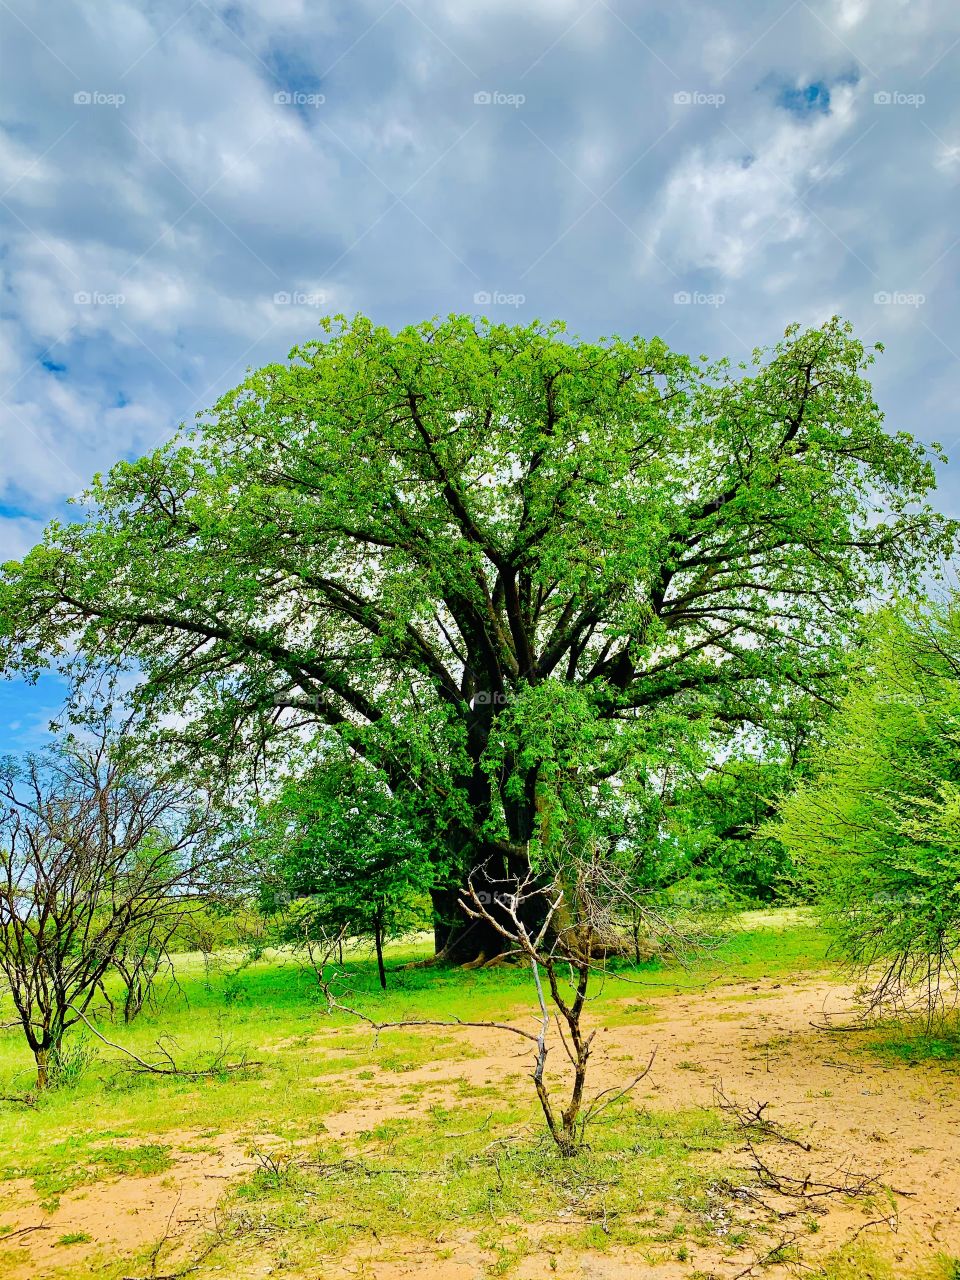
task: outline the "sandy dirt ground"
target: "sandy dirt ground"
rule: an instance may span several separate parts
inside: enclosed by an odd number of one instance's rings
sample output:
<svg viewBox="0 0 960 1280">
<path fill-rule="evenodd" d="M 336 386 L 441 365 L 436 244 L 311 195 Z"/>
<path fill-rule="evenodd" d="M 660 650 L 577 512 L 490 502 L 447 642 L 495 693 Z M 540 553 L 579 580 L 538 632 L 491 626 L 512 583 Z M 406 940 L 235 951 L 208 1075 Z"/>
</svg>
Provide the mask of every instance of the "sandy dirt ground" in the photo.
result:
<svg viewBox="0 0 960 1280">
<path fill-rule="evenodd" d="M 730 1099 L 768 1103 L 767 1115 L 812 1147 L 809 1152 L 787 1144 L 764 1144 L 759 1151 L 779 1173 L 834 1184 L 847 1177 L 874 1177 L 894 1191 L 874 1198 L 872 1210 L 834 1196 L 824 1197 L 816 1236 L 803 1235 L 803 1261 L 813 1266 L 819 1253 L 865 1239 L 903 1275 L 939 1253 L 960 1257 L 960 1076 L 944 1066 L 885 1065 L 854 1051 L 851 1035 L 821 1033 L 810 1024 L 843 1011 L 850 992 L 817 976 L 804 982 L 719 985 L 689 994 L 662 996 L 646 987 L 621 1002 L 624 1015 L 636 1008 L 638 1023 L 601 1028 L 594 1080 L 599 1087 L 623 1078 L 657 1046 L 655 1067 L 637 1090 L 636 1099 L 658 1110 L 715 1104 L 718 1083 Z M 12 1229 L 29 1229 L 4 1243 L 16 1262 L 4 1272 L 5 1280 L 32 1280 L 52 1275 L 66 1260 L 55 1242 L 66 1233 L 85 1232 L 92 1242 L 69 1250 L 73 1265 L 85 1255 L 127 1258 L 164 1237 L 179 1243 L 156 1273 L 174 1272 L 210 1228 L 223 1190 L 257 1165 L 250 1146 L 270 1147 L 271 1136 L 252 1132 L 199 1143 L 195 1134 L 160 1135 L 174 1150 L 175 1166 L 162 1175 L 97 1183 L 63 1196 L 56 1212 L 44 1213 L 30 1183 L 3 1183 L 3 1221 Z M 422 1111 L 425 1098 L 406 1104 L 391 1099 L 418 1080 L 428 1085 L 427 1103 L 454 1097 L 458 1084 L 493 1085 L 525 1070 L 513 1036 L 466 1029 L 478 1056 L 424 1066 L 381 1088 L 365 1103 L 328 1117 L 330 1133 L 348 1138 L 410 1108 Z M 697 1273 L 723 1280 L 751 1273 L 771 1277 L 797 1273 L 776 1264 L 745 1272 L 764 1252 L 756 1247 L 725 1251 L 719 1239 L 715 1248 L 692 1248 L 689 1259 L 652 1265 L 616 1248 L 594 1255 L 536 1248 L 512 1273 L 523 1280 L 549 1275 L 580 1280 L 683 1280 Z M 439 1241 L 435 1260 L 423 1241 L 368 1241 L 321 1274 L 333 1278 L 477 1280 L 492 1259 L 466 1230 Z M 270 1261 L 245 1259 L 230 1275 L 256 1277 L 273 1274 Z M 770 1234 L 770 1246 L 793 1235 L 790 1218 Z M 746 1196 L 736 1207 L 741 1219 L 762 1220 Z M 747 1170 L 751 1156 L 742 1149 L 732 1157 Z M 335 1078 L 324 1074 L 317 1085 L 336 1088 Z"/>
</svg>

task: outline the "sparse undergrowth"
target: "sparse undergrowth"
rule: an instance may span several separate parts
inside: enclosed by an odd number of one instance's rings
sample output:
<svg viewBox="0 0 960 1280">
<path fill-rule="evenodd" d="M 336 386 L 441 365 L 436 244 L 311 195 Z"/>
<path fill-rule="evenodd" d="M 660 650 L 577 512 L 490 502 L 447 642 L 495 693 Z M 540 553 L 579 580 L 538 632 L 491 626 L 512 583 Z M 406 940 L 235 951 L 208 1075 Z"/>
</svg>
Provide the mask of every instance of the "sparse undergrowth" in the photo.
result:
<svg viewBox="0 0 960 1280">
<path fill-rule="evenodd" d="M 49 1205 L 55 1204 L 60 1195 L 86 1185 L 109 1178 L 145 1176 L 163 1172 L 171 1167 L 170 1149 L 166 1145 L 155 1143 L 130 1146 L 103 1145 L 105 1135 L 97 1133 L 93 1143 L 74 1137 L 54 1145 L 55 1164 L 47 1157 L 23 1169 L 11 1168 L 6 1171 L 8 1177 L 26 1176 L 31 1178 L 35 1189 L 42 1197 L 42 1204 Z"/>
<path fill-rule="evenodd" d="M 277 1222 L 297 1241 L 297 1254 L 304 1261 L 350 1250 L 359 1236 L 375 1239 L 403 1236 L 434 1240 L 466 1228 L 475 1229 L 477 1246 L 495 1252 L 520 1248 L 527 1228 L 535 1228 L 540 1248 L 553 1236 L 568 1247 L 607 1248 L 615 1244 L 641 1244 L 649 1255 L 672 1257 L 685 1240 L 703 1239 L 729 1223 L 719 1204 L 715 1153 L 726 1152 L 734 1137 L 717 1112 L 695 1111 L 660 1114 L 629 1110 L 595 1127 L 594 1140 L 575 1160 L 563 1160 L 540 1134 L 532 1109 L 491 1111 L 472 1105 L 453 1108 L 435 1106 L 421 1119 L 394 1120 L 359 1136 L 362 1155 L 352 1156 L 339 1144 L 326 1144 L 310 1154 L 265 1157 L 259 1170 L 235 1193 L 228 1217 L 242 1242 L 244 1228 L 251 1220 Z"/>
<path fill-rule="evenodd" d="M 269 1240 L 280 1240 L 300 1267 L 349 1252 L 360 1243 L 377 1245 L 385 1257 L 417 1238 L 442 1258 L 467 1229 L 477 1249 L 488 1256 L 488 1274 L 504 1274 L 529 1252 L 635 1246 L 650 1261 L 679 1257 L 700 1245 L 723 1239 L 732 1245 L 748 1242 L 750 1232 L 736 1222 L 736 1206 L 719 1185 L 737 1136 L 721 1114 L 708 1110 L 662 1113 L 625 1108 L 594 1128 L 591 1145 L 573 1160 L 561 1158 L 541 1132 L 536 1114 L 519 1086 L 520 1107 L 488 1110 L 476 1103 L 454 1107 L 434 1106 L 421 1116 L 396 1118 L 357 1135 L 349 1145 L 328 1141 L 307 1150 L 301 1147 L 260 1152 L 258 1170 L 233 1192 L 223 1209 L 224 1242 L 209 1261 L 242 1260 Z"/>
<path fill-rule="evenodd" d="M 905 1268 L 902 1263 L 868 1244 L 859 1244 L 837 1251 L 834 1256 L 826 1260 L 821 1270 L 816 1274 L 819 1280 L 960 1280 L 960 1259 L 939 1253 L 922 1266 Z"/>
</svg>

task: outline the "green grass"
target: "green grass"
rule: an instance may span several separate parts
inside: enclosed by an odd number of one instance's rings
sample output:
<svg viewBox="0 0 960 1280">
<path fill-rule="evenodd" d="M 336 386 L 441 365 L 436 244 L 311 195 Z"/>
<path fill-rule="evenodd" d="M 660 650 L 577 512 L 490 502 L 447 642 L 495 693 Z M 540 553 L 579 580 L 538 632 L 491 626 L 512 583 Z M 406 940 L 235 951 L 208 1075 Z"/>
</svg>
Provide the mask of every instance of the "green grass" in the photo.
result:
<svg viewBox="0 0 960 1280">
<path fill-rule="evenodd" d="M 699 1112 L 654 1115 L 629 1109 L 611 1112 L 591 1136 L 591 1149 L 573 1162 L 561 1161 L 547 1143 L 521 1059 L 512 1074 L 485 1080 L 459 1078 L 456 1065 L 477 1056 L 474 1039 L 454 1028 L 384 1032 L 377 1043 L 370 1029 L 344 1014 L 329 1015 L 314 974 L 288 955 L 269 954 L 239 968 L 242 956 L 223 957 L 210 969 L 195 954 L 177 957 L 178 983 L 158 1014 L 147 1012 L 129 1027 L 99 1011 L 95 1025 L 104 1035 L 151 1061 L 159 1061 L 158 1038 L 179 1064 L 201 1070 L 215 1062 L 252 1062 L 246 1070 L 196 1079 L 135 1073 L 127 1060 L 80 1028 L 70 1038 L 72 1073 L 33 1106 L 0 1103 L 0 1164 L 6 1178 L 29 1178 L 44 1207 L 98 1180 L 162 1175 L 182 1150 L 218 1150 L 223 1142 L 262 1148 L 266 1132 L 274 1159 L 234 1194 L 227 1217 L 235 1251 L 259 1247 L 247 1228 L 266 1214 L 276 1255 L 292 1250 L 297 1259 L 341 1252 L 377 1230 L 436 1239 L 480 1222 L 480 1241 L 506 1275 L 530 1242 L 512 1226 L 555 1220 L 557 1240 L 592 1249 L 633 1242 L 647 1259 L 673 1258 L 708 1230 L 712 1183 L 725 1160 L 730 1138 L 715 1115 Z M 689 968 L 657 961 L 617 965 L 599 989 L 590 1017 L 602 1027 L 655 1022 L 662 998 L 733 982 L 766 984 L 825 967 L 826 939 L 800 916 L 781 929 L 770 925 L 733 933 Z M 425 942 L 390 948 L 390 988 L 381 993 L 372 956 L 350 953 L 343 967 L 342 999 L 382 1022 L 410 1018 L 535 1021 L 533 984 L 527 971 L 508 967 L 468 972 L 438 968 L 397 968 L 427 954 Z M 32 1087 L 32 1061 L 16 1028 L 0 1033 L 0 1094 L 11 1097 Z M 370 1100 L 372 1089 L 394 1112 L 347 1141 L 339 1139 L 337 1114 Z M 93 1265 L 88 1257 L 77 1274 L 130 1274 L 134 1259 Z M 0 1179 L 0 1215 L 12 1204 Z M 362 1164 L 332 1167 L 362 1151 Z"/>
<path fill-rule="evenodd" d="M 162 1172 L 171 1167 L 169 1148 L 161 1144 L 151 1143 L 129 1146 L 104 1145 L 104 1138 L 110 1138 L 110 1133 L 97 1132 L 95 1136 L 76 1134 L 53 1140 L 40 1155 L 26 1159 L 22 1165 L 4 1165 L 2 1176 L 4 1180 L 26 1177 L 31 1180 L 44 1208 L 51 1210 L 57 1206 L 60 1196 L 79 1187 L 109 1178 L 143 1176 Z"/>
<path fill-rule="evenodd" d="M 538 1250 L 551 1241 L 566 1248 L 606 1249 L 619 1245 L 635 1245 L 649 1261 L 673 1256 L 688 1242 L 706 1241 L 713 1227 L 709 1216 L 717 1195 L 718 1159 L 732 1149 L 736 1139 L 719 1112 L 696 1110 L 660 1114 L 625 1107 L 593 1130 L 589 1148 L 573 1160 L 564 1160 L 539 1133 L 538 1117 L 521 1093 L 516 1107 L 493 1107 L 484 1113 L 474 1106 L 432 1110 L 432 1114 L 384 1125 L 360 1136 L 364 1154 L 356 1161 L 340 1143 L 326 1141 L 311 1151 L 273 1152 L 265 1164 L 235 1191 L 226 1209 L 226 1240 L 220 1256 L 235 1263 L 259 1246 L 246 1236 L 252 1222 L 262 1232 L 288 1238 L 302 1267 L 347 1251 L 359 1240 L 378 1241 L 383 1256 L 389 1256 L 391 1237 L 437 1241 L 467 1229 L 478 1230 L 477 1245 L 495 1255 L 487 1274 L 506 1274 L 534 1245 L 524 1227 L 556 1222 L 562 1229 L 539 1237 Z"/>
<path fill-rule="evenodd" d="M 849 1046 L 857 1051 L 909 1066 L 918 1066 L 936 1063 L 955 1069 L 960 1068 L 960 1021 L 955 1017 L 929 1034 L 922 1022 L 906 1022 L 884 1027 L 857 1037 L 859 1043 Z"/>
<path fill-rule="evenodd" d="M 6 1165 L 23 1166 L 27 1155 L 52 1151 L 51 1137 L 100 1130 L 132 1139 L 173 1129 L 207 1131 L 249 1127 L 268 1094 L 274 1131 L 300 1136 L 322 1131 L 322 1118 L 345 1102 L 322 1087 L 324 1076 L 349 1072 L 356 1087 L 363 1088 L 360 1073 L 376 1069 L 401 1078 L 409 1070 L 468 1057 L 474 1052 L 456 1030 L 392 1033 L 375 1049 L 370 1030 L 343 1014 L 329 1015 L 313 974 L 288 956 L 268 954 L 234 975 L 235 962 L 207 971 L 199 956 L 177 957 L 180 994 L 173 992 L 157 1016 L 146 1012 L 130 1027 L 103 1017 L 95 1024 L 105 1035 L 151 1061 L 159 1060 L 158 1037 L 182 1066 L 208 1067 L 220 1051 L 233 1063 L 246 1057 L 262 1064 L 240 1074 L 200 1080 L 134 1074 L 122 1057 L 79 1028 L 71 1037 L 86 1041 L 87 1067 L 69 1086 L 55 1090 L 30 1109 L 4 1104 L 0 1110 L 0 1149 Z M 604 982 L 593 1006 L 593 1016 L 606 1026 L 650 1021 L 649 997 L 698 990 L 710 984 L 774 979 L 825 965 L 825 939 L 812 926 L 800 923 L 784 930 L 766 929 L 735 933 L 690 968 L 659 962 L 619 966 Z M 343 999 L 383 1022 L 413 1017 L 440 1019 L 534 1019 L 535 1001 L 529 973 L 512 967 L 466 972 L 432 967 L 391 972 L 388 992 L 380 993 L 372 958 L 354 953 L 344 964 Z M 31 1089 L 33 1064 L 18 1029 L 0 1031 L 0 1094 L 11 1096 Z M 424 944 L 392 947 L 388 960 L 395 967 L 426 955 Z"/>
<path fill-rule="evenodd" d="M 922 1266 L 904 1269 L 902 1264 L 885 1257 L 869 1244 L 857 1244 L 856 1246 L 840 1250 L 825 1260 L 821 1271 L 817 1273 L 821 1280 L 960 1280 L 960 1259 L 940 1253 Z"/>
</svg>

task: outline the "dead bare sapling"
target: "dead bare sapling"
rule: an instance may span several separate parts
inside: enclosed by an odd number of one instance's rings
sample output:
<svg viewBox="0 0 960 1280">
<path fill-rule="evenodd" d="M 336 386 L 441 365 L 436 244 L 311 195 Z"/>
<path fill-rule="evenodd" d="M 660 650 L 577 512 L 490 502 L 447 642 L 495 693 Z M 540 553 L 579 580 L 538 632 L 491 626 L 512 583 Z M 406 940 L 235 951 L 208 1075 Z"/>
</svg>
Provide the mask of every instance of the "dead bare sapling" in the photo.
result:
<svg viewBox="0 0 960 1280">
<path fill-rule="evenodd" d="M 650 1071 L 656 1054 L 655 1048 L 641 1071 L 622 1085 L 605 1089 L 586 1101 L 587 1070 L 597 1029 L 587 1030 L 584 1021 L 592 979 L 610 948 L 619 928 L 610 911 L 610 901 L 597 891 L 602 883 L 598 865 L 586 858 L 568 870 L 565 888 L 559 875 L 547 891 L 531 868 L 523 878 L 501 883 L 493 895 L 478 890 L 471 875 L 462 906 L 467 915 L 481 919 L 500 933 L 510 947 L 531 970 L 539 1008 L 540 1020 L 532 1078 L 551 1138 L 564 1157 L 574 1156 L 584 1147 L 586 1126 L 608 1107 L 626 1096 Z M 551 1022 L 573 1071 L 566 1103 L 557 1099 L 546 1078 L 546 1065 L 551 1046 Z M 525 922 L 527 904 L 534 896 L 548 903 L 540 928 L 532 935 Z"/>
<path fill-rule="evenodd" d="M 524 875 L 498 880 L 492 877 L 488 867 L 479 868 L 469 879 L 461 905 L 467 916 L 484 922 L 499 934 L 506 944 L 502 957 L 511 957 L 530 967 L 537 999 L 539 1026 L 534 1030 L 497 1020 L 442 1019 L 406 1019 L 396 1022 L 380 1022 L 341 1002 L 333 992 L 340 975 L 332 966 L 337 939 L 331 936 L 314 956 L 314 968 L 330 1007 L 357 1016 L 380 1032 L 389 1029 L 432 1026 L 478 1027 L 505 1031 L 530 1041 L 534 1055 L 531 1076 L 551 1139 L 563 1157 L 574 1157 L 584 1148 L 586 1127 L 604 1111 L 627 1096 L 651 1069 L 657 1052 L 654 1048 L 641 1069 L 622 1084 L 608 1087 L 588 1098 L 586 1079 L 597 1029 L 588 1029 L 585 1020 L 593 978 L 602 974 L 615 932 L 621 927 L 613 915 L 612 881 L 596 865 L 584 862 L 562 884 L 559 875 L 545 887 L 543 876 L 528 865 Z M 560 1044 L 572 1068 L 565 1100 L 557 1096 L 559 1086 L 548 1081 L 546 1070 L 549 1053 Z M 531 903 L 541 922 L 535 932 L 526 923 L 531 917 Z"/>
</svg>

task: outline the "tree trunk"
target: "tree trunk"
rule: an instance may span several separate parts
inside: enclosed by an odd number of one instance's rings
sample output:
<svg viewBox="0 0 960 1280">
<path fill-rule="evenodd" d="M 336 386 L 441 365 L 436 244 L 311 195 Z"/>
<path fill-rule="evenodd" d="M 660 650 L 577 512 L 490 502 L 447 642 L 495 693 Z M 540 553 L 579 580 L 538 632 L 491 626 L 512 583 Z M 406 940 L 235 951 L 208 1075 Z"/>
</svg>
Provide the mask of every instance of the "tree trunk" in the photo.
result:
<svg viewBox="0 0 960 1280">
<path fill-rule="evenodd" d="M 382 924 L 379 914 L 374 925 L 374 937 L 380 987 L 386 991 L 387 984 L 383 953 L 383 933 Z"/>
<path fill-rule="evenodd" d="M 502 953 L 506 945 L 505 941 L 488 922 L 470 919 L 462 910 L 459 904 L 462 891 L 454 888 L 434 889 L 431 893 L 434 915 L 434 934 L 435 954 L 445 962 L 454 965 L 479 964 Z"/>
<path fill-rule="evenodd" d="M 125 1024 L 133 1022 L 142 1009 L 143 995 L 139 982 L 132 977 L 128 983 L 125 996 L 123 1016 Z"/>
<path fill-rule="evenodd" d="M 461 899 L 469 901 L 464 876 L 464 887 L 448 887 L 431 890 L 434 919 L 434 934 L 435 954 L 445 962 L 454 965 L 477 967 L 502 955 L 509 950 L 508 942 L 489 921 L 470 918 L 460 907 Z M 520 917 L 532 936 L 538 931 L 544 920 L 546 908 L 545 900 L 533 895 L 523 906 Z M 480 895 L 487 894 L 483 901 L 496 913 L 497 894 L 503 892 L 504 884 L 489 880 L 476 871 L 471 879 Z"/>
<path fill-rule="evenodd" d="M 49 1051 L 46 1047 L 34 1049 L 34 1054 L 36 1063 L 37 1075 L 37 1091 L 41 1092 L 47 1089 L 50 1083 L 50 1072 Z"/>
</svg>

